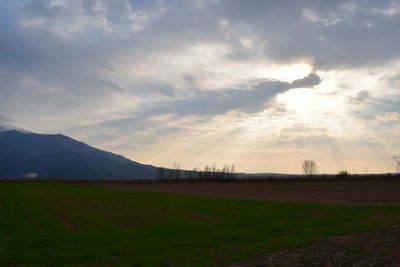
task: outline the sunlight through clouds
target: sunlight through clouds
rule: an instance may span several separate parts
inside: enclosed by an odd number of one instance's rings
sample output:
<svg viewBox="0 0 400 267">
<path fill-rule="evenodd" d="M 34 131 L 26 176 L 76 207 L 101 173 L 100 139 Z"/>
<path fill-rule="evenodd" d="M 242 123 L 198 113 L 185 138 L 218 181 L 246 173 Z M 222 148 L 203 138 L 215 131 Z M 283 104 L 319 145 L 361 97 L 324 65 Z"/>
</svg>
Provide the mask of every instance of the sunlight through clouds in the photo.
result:
<svg viewBox="0 0 400 267">
<path fill-rule="evenodd" d="M 400 35 L 396 34 L 400 25 L 399 1 L 281 1 L 277 4 L 269 1 L 187 1 L 97 1 L 29 1 L 7 1 L 0 11 L 0 82 L 0 124 L 9 122 L 31 131 L 47 133 L 61 132 L 100 148 L 118 153 L 140 162 L 169 167 L 175 162 L 187 169 L 214 164 L 236 164 L 240 172 L 277 172 L 300 173 L 301 161 L 309 158 L 316 161 L 321 171 L 335 173 L 350 166 L 358 170 L 367 165 L 375 172 L 389 172 L 393 166 L 389 155 L 399 153 L 400 73 Z"/>
</svg>

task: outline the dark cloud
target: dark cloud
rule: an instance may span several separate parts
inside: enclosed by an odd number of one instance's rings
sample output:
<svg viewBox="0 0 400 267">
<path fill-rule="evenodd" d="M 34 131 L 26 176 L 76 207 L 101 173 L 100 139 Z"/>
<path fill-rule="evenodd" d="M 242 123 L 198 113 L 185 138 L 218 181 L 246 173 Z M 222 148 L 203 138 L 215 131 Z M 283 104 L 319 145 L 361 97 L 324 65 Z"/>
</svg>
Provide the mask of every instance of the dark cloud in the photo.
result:
<svg viewBox="0 0 400 267">
<path fill-rule="evenodd" d="M 128 130 L 131 131 L 139 131 L 159 124 L 159 121 L 151 121 L 151 118 L 162 115 L 168 115 L 172 116 L 167 120 L 179 120 L 179 118 L 187 116 L 194 116 L 198 118 L 197 124 L 200 122 L 201 118 L 205 118 L 205 122 L 216 116 L 225 114 L 232 111 L 238 111 L 247 114 L 251 114 L 259 112 L 269 107 L 270 101 L 279 94 L 295 88 L 300 84 L 303 86 L 307 85 L 310 89 L 311 87 L 319 84 L 317 74 L 312 74 L 301 79 L 293 81 L 292 83 L 276 81 L 266 80 L 255 81 L 238 89 L 206 90 L 196 90 L 192 92 L 192 96 L 187 98 L 164 102 L 150 106 L 143 106 L 141 110 L 136 112 L 130 116 L 122 119 L 115 119 L 106 121 L 100 124 L 103 126 L 118 129 L 123 132 Z M 274 112 L 283 112 L 281 110 Z"/>
<path fill-rule="evenodd" d="M 400 97 L 398 96 L 393 96 L 393 98 L 382 98 L 376 99 L 373 103 L 369 105 L 369 109 L 373 112 L 371 113 L 378 114 L 392 112 L 400 113 Z"/>
<path fill-rule="evenodd" d="M 160 82 L 161 83 L 149 82 L 145 82 L 137 84 L 131 86 L 133 91 L 138 95 L 156 95 L 158 94 L 166 96 L 171 97 L 175 96 L 177 92 L 177 89 L 173 86 L 169 84 Z"/>
<path fill-rule="evenodd" d="M 296 80 L 291 83 L 291 87 L 294 88 L 309 88 L 317 85 L 321 82 L 321 78 L 317 75 L 313 73 L 311 74 L 310 74 L 306 77 L 302 79 Z"/>
<path fill-rule="evenodd" d="M 0 30 L 0 112 L 17 120 L 27 119 L 31 121 L 52 116 L 62 124 L 63 120 L 76 121 L 66 117 L 73 115 L 91 121 L 91 116 L 103 117 L 103 112 L 110 111 L 112 118 L 127 117 L 126 121 L 117 119 L 113 125 L 143 121 L 154 115 L 169 113 L 179 116 L 195 115 L 214 116 L 236 111 L 251 114 L 263 110 L 276 95 L 291 89 L 301 87 L 310 88 L 320 83 L 321 79 L 316 73 L 321 70 L 378 66 L 400 58 L 400 35 L 396 34 L 400 23 L 399 1 L 347 1 L 343 0 L 329 1 L 300 0 L 296 1 L 233 0 L 207 1 L 160 1 L 156 0 L 142 1 L 74 1 L 17 1 L 5 0 L 0 11 L 2 26 Z M 219 73 L 211 71 L 198 62 L 189 69 L 182 68 L 183 63 L 190 64 L 196 53 L 192 48 L 198 46 L 222 46 L 225 52 L 218 52 L 212 56 L 221 60 L 228 68 L 232 63 L 257 61 L 273 65 L 307 62 L 313 65 L 313 73 L 303 79 L 289 82 L 267 80 L 249 81 L 239 80 L 247 86 L 226 85 L 210 90 L 201 87 L 203 80 L 219 79 Z M 399 101 L 395 99 L 371 101 L 371 112 L 398 111 Z M 361 92 L 354 96 L 354 101 L 363 102 L 369 99 L 369 94 Z M 390 85 L 398 85 L 399 77 L 393 77 Z M 117 108 L 125 109 L 121 114 L 113 114 Z M 186 54 L 190 55 L 186 60 L 178 59 Z M 126 107 L 120 107 L 125 100 Z"/>
<path fill-rule="evenodd" d="M 106 81 L 99 81 L 99 84 L 103 86 L 103 85 L 113 90 L 121 92 L 125 92 L 126 91 L 117 84 L 112 82 Z"/>
<path fill-rule="evenodd" d="M 320 78 L 315 74 L 311 74 L 303 79 L 296 80 L 291 83 L 276 81 L 264 80 L 254 82 L 241 89 L 204 90 L 195 91 L 195 95 L 190 98 L 179 100 L 169 103 L 167 103 L 163 106 L 157 106 L 148 110 L 149 114 L 175 113 L 181 116 L 192 115 L 219 115 L 236 110 L 249 114 L 259 112 L 265 108 L 265 104 L 278 94 L 294 88 L 303 87 L 312 87 L 320 83 Z"/>
<path fill-rule="evenodd" d="M 189 74 L 185 73 L 183 76 L 183 78 L 188 84 L 192 86 L 196 85 L 196 78 L 193 76 Z"/>
<path fill-rule="evenodd" d="M 395 75 L 394 75 L 390 77 L 388 77 L 384 80 L 389 84 L 389 86 L 397 88 L 400 88 L 400 73 Z"/>
<path fill-rule="evenodd" d="M 390 97 L 386 96 L 387 97 L 376 97 L 366 105 L 359 107 L 355 109 L 351 109 L 351 113 L 358 118 L 365 120 L 375 120 L 377 117 L 382 116 L 387 113 L 396 113 L 400 114 L 400 98 L 398 95 L 394 95 Z M 366 100 L 364 99 L 357 102 L 357 105 L 361 103 Z M 364 98 L 363 94 L 359 97 Z"/>
<path fill-rule="evenodd" d="M 296 1 L 281 1 L 277 2 L 269 1 L 237 1 L 223 0 L 219 1 L 214 14 L 223 17 L 230 22 L 232 33 L 236 36 L 249 36 L 255 39 L 258 43 L 265 41 L 264 54 L 267 58 L 282 62 L 290 62 L 307 59 L 311 60 L 317 68 L 331 69 L 335 68 L 372 65 L 378 65 L 399 57 L 400 53 L 397 48 L 400 43 L 400 36 L 394 34 L 400 22 L 400 10 L 398 1 L 310 1 L 306 0 Z"/>
<path fill-rule="evenodd" d="M 356 94 L 348 98 L 348 101 L 353 104 L 359 104 L 369 99 L 370 97 L 369 91 L 367 90 L 363 90 L 361 91 L 360 91 Z"/>
</svg>

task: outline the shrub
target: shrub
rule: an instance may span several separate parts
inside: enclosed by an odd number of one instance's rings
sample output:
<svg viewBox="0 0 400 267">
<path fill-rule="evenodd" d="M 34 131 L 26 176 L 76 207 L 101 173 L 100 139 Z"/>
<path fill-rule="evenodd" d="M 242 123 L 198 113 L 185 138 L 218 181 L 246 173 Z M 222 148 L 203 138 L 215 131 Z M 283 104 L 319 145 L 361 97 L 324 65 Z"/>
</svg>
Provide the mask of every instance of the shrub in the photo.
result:
<svg viewBox="0 0 400 267">
<path fill-rule="evenodd" d="M 341 179 L 347 178 L 349 175 L 347 171 L 345 170 L 341 170 L 337 175 L 338 178 Z"/>
</svg>

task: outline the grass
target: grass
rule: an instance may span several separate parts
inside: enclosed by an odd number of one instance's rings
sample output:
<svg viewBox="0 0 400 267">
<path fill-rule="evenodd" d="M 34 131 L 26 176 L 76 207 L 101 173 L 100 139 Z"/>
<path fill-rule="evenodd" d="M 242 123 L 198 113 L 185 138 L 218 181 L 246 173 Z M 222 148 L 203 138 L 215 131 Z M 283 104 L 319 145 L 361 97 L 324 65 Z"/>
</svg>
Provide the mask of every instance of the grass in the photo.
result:
<svg viewBox="0 0 400 267">
<path fill-rule="evenodd" d="M 197 196 L 191 196 L 89 187 L 73 185 L 0 183 L 0 265 L 80 265 L 193 266 L 213 266 L 248 260 L 265 254 L 271 251 L 301 246 L 320 239 L 357 231 L 365 231 L 375 227 L 400 223 L 400 207 L 349 206 L 339 205 L 285 203 Z"/>
</svg>

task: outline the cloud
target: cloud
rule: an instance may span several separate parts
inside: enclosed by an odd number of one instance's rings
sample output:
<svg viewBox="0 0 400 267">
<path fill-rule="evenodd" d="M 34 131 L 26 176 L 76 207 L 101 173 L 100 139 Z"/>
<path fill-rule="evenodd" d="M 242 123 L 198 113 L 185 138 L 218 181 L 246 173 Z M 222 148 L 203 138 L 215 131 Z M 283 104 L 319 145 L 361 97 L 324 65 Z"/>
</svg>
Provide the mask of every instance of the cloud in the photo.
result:
<svg viewBox="0 0 400 267">
<path fill-rule="evenodd" d="M 350 103 L 355 104 L 359 104 L 369 99 L 370 97 L 369 91 L 365 90 L 361 90 L 363 91 L 360 91 L 355 95 L 348 97 L 349 104 Z"/>
<path fill-rule="evenodd" d="M 302 79 L 296 80 L 291 83 L 266 80 L 256 81 L 240 89 L 231 89 L 195 91 L 192 97 L 174 101 L 163 105 L 154 107 L 148 111 L 151 114 L 175 113 L 181 116 L 194 115 L 222 115 L 228 112 L 236 110 L 249 114 L 262 111 L 270 100 L 277 95 L 291 89 L 301 87 L 312 87 L 320 83 L 320 78 L 315 74 L 311 74 Z"/>
<path fill-rule="evenodd" d="M 395 87 L 400 87 L 400 73 L 398 73 L 386 79 L 386 81 L 390 86 Z"/>
<path fill-rule="evenodd" d="M 321 82 L 321 78 L 317 75 L 313 73 L 311 73 L 306 77 L 302 79 L 296 80 L 291 83 L 291 87 L 294 88 L 309 88 L 317 85 Z"/>
<path fill-rule="evenodd" d="M 216 16 L 220 15 L 232 25 L 232 36 L 251 36 L 258 43 L 265 42 L 264 57 L 277 61 L 288 62 L 307 59 L 313 62 L 317 68 L 328 69 L 382 64 L 400 56 L 397 47 L 400 41 L 400 37 L 392 34 L 399 25 L 400 17 L 400 8 L 397 1 L 331 1 L 327 3 L 323 1 L 281 1 L 277 3 L 265 1 L 254 1 L 250 4 L 239 1 L 218 1 Z"/>
<path fill-rule="evenodd" d="M 146 82 L 138 83 L 137 85 L 133 86 L 133 90 L 135 94 L 142 95 L 156 95 L 158 94 L 170 97 L 176 96 L 177 90 L 174 86 L 167 83 L 160 82 L 158 83 L 148 81 Z"/>
<path fill-rule="evenodd" d="M 381 119 L 378 119 L 387 115 L 385 114 L 400 114 L 400 99 L 396 96 L 392 96 L 392 98 L 384 97 L 376 97 L 366 105 L 364 103 L 365 99 L 363 99 L 364 95 L 361 95 L 362 100 L 358 100 L 355 98 L 350 98 L 351 103 L 355 103 L 359 105 L 364 104 L 364 106 L 352 109 L 351 110 L 350 114 L 354 115 L 357 118 L 367 121 L 376 121 Z M 395 124 L 399 124 L 396 121 Z"/>
<path fill-rule="evenodd" d="M 67 131 L 88 133 L 85 138 L 106 142 L 107 137 L 120 139 L 123 130 L 131 137 L 138 135 L 136 144 L 175 134 L 174 129 L 187 135 L 200 120 L 205 127 L 215 119 L 221 129 L 232 123 L 232 117 L 257 121 L 262 113 L 267 119 L 265 128 L 294 123 L 302 117 L 317 122 L 316 117 L 330 113 L 329 118 L 337 117 L 355 127 L 363 127 L 352 123 L 351 119 L 365 118 L 371 120 L 399 112 L 398 86 L 399 82 L 400 36 L 395 34 L 400 24 L 400 6 L 398 1 L 385 0 L 381 1 L 326 1 L 302 0 L 264 1 L 218 0 L 193 1 L 171 0 L 130 1 L 126 0 L 106 1 L 77 0 L 65 1 L 34 0 L 18 1 L 5 0 L 0 11 L 2 22 L 0 29 L 0 121 L 10 121 L 14 124 L 39 132 Z M 274 100 L 293 88 L 316 88 L 316 90 L 295 90 L 291 97 L 295 107 Z M 360 74 L 365 69 L 372 69 L 381 76 Z M 315 101 L 312 112 L 306 113 L 308 101 Z M 201 131 L 195 138 L 213 138 Z M 293 65 L 305 65 L 305 71 L 296 69 Z M 306 97 L 295 96 L 305 91 L 311 93 Z M 382 71 L 390 65 L 392 70 L 389 74 Z M 346 76 L 334 75 L 339 72 L 347 72 Z M 374 85 L 369 84 L 370 75 L 374 80 Z M 170 121 L 178 121 L 185 125 L 174 124 Z M 247 124 L 238 128 L 252 128 Z M 324 91 L 333 93 L 322 96 Z"/>
<path fill-rule="evenodd" d="M 15 120 L 6 115 L 0 113 L 0 124 L 9 124 L 15 122 Z"/>
</svg>

